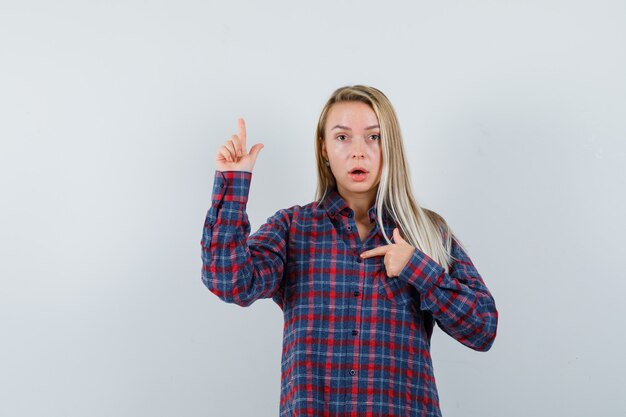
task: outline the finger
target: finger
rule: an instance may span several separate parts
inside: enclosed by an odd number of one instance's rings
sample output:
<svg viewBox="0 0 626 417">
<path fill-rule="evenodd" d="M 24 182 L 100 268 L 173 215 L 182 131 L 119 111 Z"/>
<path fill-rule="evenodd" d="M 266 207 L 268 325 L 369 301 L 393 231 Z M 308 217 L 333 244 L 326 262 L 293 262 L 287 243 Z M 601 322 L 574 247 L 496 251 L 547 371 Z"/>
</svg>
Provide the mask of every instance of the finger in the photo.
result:
<svg viewBox="0 0 626 417">
<path fill-rule="evenodd" d="M 255 160 L 260 150 L 265 146 L 261 143 L 258 143 L 260 144 L 256 144 L 250 149 L 250 153 L 249 153 Z"/>
<path fill-rule="evenodd" d="M 363 258 L 367 258 L 375 256 L 380 256 L 385 255 L 391 246 L 392 245 L 384 245 L 364 252 L 359 255 Z"/>
<path fill-rule="evenodd" d="M 237 146 L 235 140 L 237 140 L 233 137 L 231 137 L 225 144 L 226 148 L 228 149 L 231 154 L 232 159 L 236 159 L 237 158 L 237 154 L 236 150 Z"/>
<path fill-rule="evenodd" d="M 239 118 L 238 120 L 239 124 L 239 137 L 241 141 L 241 145 L 243 149 L 242 154 L 247 150 L 247 145 L 246 127 L 245 122 L 243 118 Z"/>
<path fill-rule="evenodd" d="M 243 156 L 243 153 L 241 141 L 240 137 L 237 135 L 232 135 L 230 139 L 232 142 L 234 147 L 235 157 L 239 157 Z"/>
<path fill-rule="evenodd" d="M 395 243 L 405 242 L 405 241 L 400 234 L 399 230 L 398 228 L 394 228 L 393 234 L 393 238 Z"/>
<path fill-rule="evenodd" d="M 219 152 L 219 153 L 223 158 L 226 161 L 232 162 L 231 152 L 229 151 L 227 147 L 223 145 L 223 146 L 220 147 Z"/>
</svg>

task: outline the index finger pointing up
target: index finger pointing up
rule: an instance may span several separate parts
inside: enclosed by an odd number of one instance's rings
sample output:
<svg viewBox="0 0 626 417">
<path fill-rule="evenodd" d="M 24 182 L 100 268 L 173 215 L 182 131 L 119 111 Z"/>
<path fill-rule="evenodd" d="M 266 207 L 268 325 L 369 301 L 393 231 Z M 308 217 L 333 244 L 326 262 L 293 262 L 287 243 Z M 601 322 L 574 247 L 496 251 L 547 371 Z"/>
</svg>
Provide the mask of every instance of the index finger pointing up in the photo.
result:
<svg viewBox="0 0 626 417">
<path fill-rule="evenodd" d="M 244 155 L 247 151 L 246 140 L 246 129 L 245 122 L 243 118 L 239 118 L 238 121 L 239 133 L 239 137 L 242 143 L 241 144 L 243 149 Z"/>
</svg>

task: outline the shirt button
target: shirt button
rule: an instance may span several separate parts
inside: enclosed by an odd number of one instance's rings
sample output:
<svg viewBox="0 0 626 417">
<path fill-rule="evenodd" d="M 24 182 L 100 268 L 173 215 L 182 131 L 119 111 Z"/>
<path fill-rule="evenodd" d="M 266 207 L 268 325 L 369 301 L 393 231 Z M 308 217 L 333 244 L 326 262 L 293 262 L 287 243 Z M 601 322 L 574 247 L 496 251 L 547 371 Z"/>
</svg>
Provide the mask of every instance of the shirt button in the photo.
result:
<svg viewBox="0 0 626 417">
<path fill-rule="evenodd" d="M 349 218 L 352 218 L 353 217 L 353 213 L 351 212 L 349 212 L 348 215 Z"/>
<path fill-rule="evenodd" d="M 357 256 L 356 260 L 357 260 L 358 263 L 361 263 L 362 262 L 362 258 L 359 257 L 361 256 Z"/>
<path fill-rule="evenodd" d="M 347 227 L 348 230 L 352 230 L 352 227 L 350 226 Z"/>
<path fill-rule="evenodd" d="M 356 336 L 358 333 L 358 331 L 356 330 L 352 330 L 352 335 Z"/>
<path fill-rule="evenodd" d="M 350 375 L 354 376 L 356 373 L 356 371 L 354 370 L 350 370 Z"/>
<path fill-rule="evenodd" d="M 223 183 L 219 185 L 221 186 L 219 187 L 224 188 L 224 184 Z"/>
<path fill-rule="evenodd" d="M 354 295 L 355 297 L 359 296 L 359 291 L 354 291 Z"/>
</svg>

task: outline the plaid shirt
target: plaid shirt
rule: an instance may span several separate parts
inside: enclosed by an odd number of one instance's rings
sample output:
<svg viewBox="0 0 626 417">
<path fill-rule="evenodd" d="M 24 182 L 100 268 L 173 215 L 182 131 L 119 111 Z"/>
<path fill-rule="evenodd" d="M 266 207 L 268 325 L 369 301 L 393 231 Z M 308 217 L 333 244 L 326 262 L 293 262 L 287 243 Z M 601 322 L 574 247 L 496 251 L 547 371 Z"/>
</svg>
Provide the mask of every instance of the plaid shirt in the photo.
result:
<svg viewBox="0 0 626 417">
<path fill-rule="evenodd" d="M 452 251 L 456 259 L 448 272 L 417 248 L 398 277 L 387 278 L 382 256 L 364 259 L 358 257 L 361 252 L 386 244 L 376 223 L 363 244 L 360 239 L 352 210 L 336 191 L 331 191 L 320 205 L 315 202 L 278 211 L 251 236 L 246 207 L 252 174 L 244 171 L 215 171 L 211 206 L 206 217 L 202 239 L 202 280 L 209 290 L 226 302 L 247 306 L 260 298 L 272 297 L 284 313 L 280 409 L 280 416 L 441 416 L 430 351 L 430 339 L 435 322 L 453 338 L 475 350 L 487 351 L 495 339 L 498 315 L 493 298 L 468 256 L 453 238 Z M 386 233 L 391 236 L 395 225 L 390 217 L 383 216 Z M 376 222 L 376 211 L 374 206 L 369 211 L 370 222 Z"/>
</svg>

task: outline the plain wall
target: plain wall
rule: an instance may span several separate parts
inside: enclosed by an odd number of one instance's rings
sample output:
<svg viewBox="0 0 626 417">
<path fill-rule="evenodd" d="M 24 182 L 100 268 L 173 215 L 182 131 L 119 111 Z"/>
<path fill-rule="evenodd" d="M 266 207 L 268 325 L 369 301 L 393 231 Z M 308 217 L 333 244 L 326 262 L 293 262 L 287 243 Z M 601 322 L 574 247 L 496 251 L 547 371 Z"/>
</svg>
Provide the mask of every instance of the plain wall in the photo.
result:
<svg viewBox="0 0 626 417">
<path fill-rule="evenodd" d="M 324 102 L 335 88 L 349 84 L 369 84 L 382 90 L 394 104 L 400 120 L 418 203 L 443 215 L 458 234 L 494 296 L 500 315 L 497 340 L 489 353 L 474 352 L 436 329 L 431 350 L 444 415 L 448 417 L 624 416 L 626 338 L 623 330 L 625 278 L 623 263 L 626 199 L 626 3 L 622 1 L 321 1 L 304 3 L 287 1 L 128 1 L 121 2 L 3 1 L 0 6 L 0 254 L 0 416 L 274 416 L 278 415 L 282 313 L 271 300 L 261 300 L 246 309 L 222 302 L 201 283 L 200 237 L 210 201 L 217 148 L 237 129 L 237 116 L 247 119 L 249 145 L 264 142 L 253 176 L 248 210 L 253 232 L 278 209 L 313 201 L 316 182 L 313 143 L 315 125 Z"/>
</svg>

